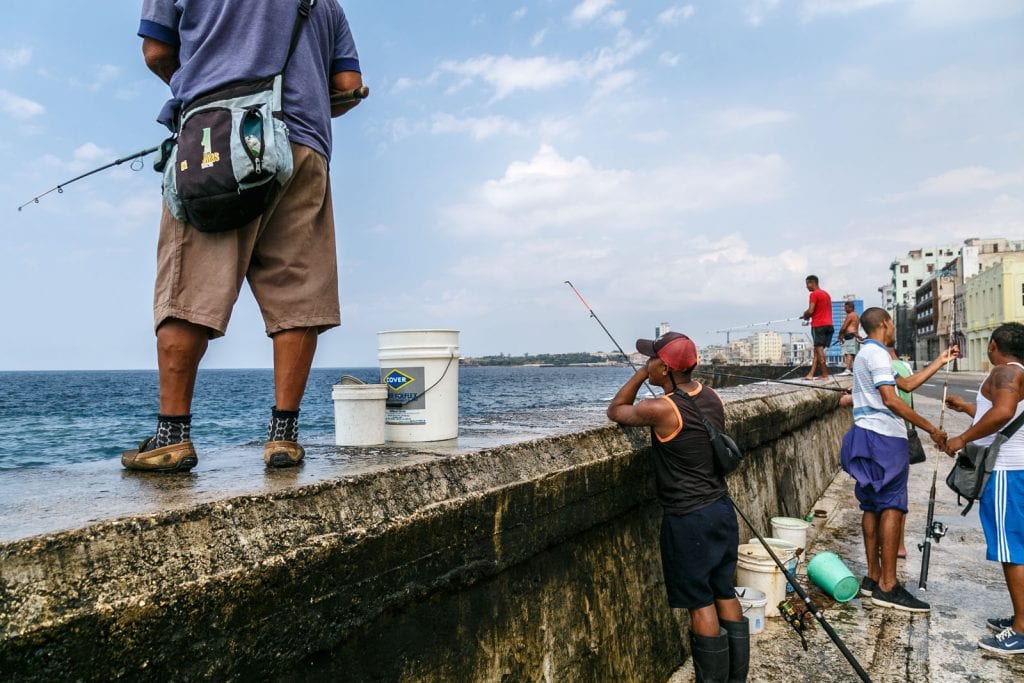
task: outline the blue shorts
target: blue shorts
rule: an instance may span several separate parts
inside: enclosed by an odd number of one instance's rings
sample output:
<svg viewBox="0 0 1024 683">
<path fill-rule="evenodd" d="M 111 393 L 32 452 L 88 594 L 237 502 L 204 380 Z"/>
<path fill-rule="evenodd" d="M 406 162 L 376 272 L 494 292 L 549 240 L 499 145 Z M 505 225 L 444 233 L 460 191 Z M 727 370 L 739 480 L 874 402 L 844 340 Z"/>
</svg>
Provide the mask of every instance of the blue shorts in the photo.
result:
<svg viewBox="0 0 1024 683">
<path fill-rule="evenodd" d="M 669 604 L 673 608 L 696 609 L 710 605 L 717 599 L 723 600 L 735 597 L 734 580 L 738 551 L 738 525 L 728 495 L 702 508 L 683 515 L 665 513 L 661 528 L 661 552 L 663 569 Z"/>
<path fill-rule="evenodd" d="M 979 502 L 979 514 L 987 544 L 986 558 L 991 561 L 1016 564 L 1024 564 L 1024 479 L 1024 471 L 1014 470 L 994 470 L 989 478 Z"/>
<path fill-rule="evenodd" d="M 855 494 L 862 510 L 870 512 L 880 512 L 886 509 L 897 509 L 905 513 L 908 508 L 908 492 L 909 464 L 908 441 L 904 438 L 886 436 L 854 425 L 844 436 L 840 456 L 841 467 L 856 480 Z"/>
</svg>

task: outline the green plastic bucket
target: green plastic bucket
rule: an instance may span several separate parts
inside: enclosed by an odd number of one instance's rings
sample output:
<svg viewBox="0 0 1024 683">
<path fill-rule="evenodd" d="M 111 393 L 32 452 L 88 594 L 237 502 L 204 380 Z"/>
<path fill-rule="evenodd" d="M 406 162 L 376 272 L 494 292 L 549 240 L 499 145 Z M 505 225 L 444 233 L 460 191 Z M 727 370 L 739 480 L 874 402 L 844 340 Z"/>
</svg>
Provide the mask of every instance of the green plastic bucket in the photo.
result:
<svg viewBox="0 0 1024 683">
<path fill-rule="evenodd" d="M 807 563 L 807 574 L 814 583 L 839 602 L 847 602 L 857 595 L 859 591 L 859 582 L 842 561 L 839 556 L 832 552 L 825 551 L 817 554 Z"/>
</svg>

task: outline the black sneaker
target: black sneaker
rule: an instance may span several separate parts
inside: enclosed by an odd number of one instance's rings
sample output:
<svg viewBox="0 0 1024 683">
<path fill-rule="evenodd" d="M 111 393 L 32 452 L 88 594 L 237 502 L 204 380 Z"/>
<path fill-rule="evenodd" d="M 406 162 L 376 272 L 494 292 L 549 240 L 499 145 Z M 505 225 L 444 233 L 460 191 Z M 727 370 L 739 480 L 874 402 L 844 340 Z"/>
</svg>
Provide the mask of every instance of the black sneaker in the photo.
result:
<svg viewBox="0 0 1024 683">
<path fill-rule="evenodd" d="M 1011 617 L 999 618 L 989 618 L 986 623 L 989 629 L 996 633 L 1000 633 L 1007 628 L 1013 627 L 1014 617 L 1010 616 Z"/>
<path fill-rule="evenodd" d="M 911 594 L 900 584 L 896 583 L 891 591 L 883 591 L 880 586 L 876 586 L 872 594 L 872 601 L 875 606 L 894 608 L 900 610 L 919 613 L 931 611 L 928 603 L 918 599 Z"/>
<path fill-rule="evenodd" d="M 873 592 L 877 586 L 877 582 L 869 577 L 864 575 L 860 584 L 860 595 L 863 597 L 872 597 Z"/>
</svg>

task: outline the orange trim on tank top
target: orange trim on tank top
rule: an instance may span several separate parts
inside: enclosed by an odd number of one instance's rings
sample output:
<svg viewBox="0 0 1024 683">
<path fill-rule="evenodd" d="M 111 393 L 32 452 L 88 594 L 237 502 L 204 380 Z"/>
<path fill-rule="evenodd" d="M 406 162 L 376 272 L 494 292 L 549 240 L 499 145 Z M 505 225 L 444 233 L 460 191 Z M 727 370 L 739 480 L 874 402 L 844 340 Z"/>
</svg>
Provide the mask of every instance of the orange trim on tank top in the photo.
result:
<svg viewBox="0 0 1024 683">
<path fill-rule="evenodd" d="M 679 422 L 678 426 L 669 436 L 665 437 L 660 436 L 655 429 L 655 436 L 661 444 L 672 440 L 682 431 L 684 424 L 678 405 L 671 399 L 671 395 L 663 395 L 660 399 L 668 400 L 672 406 L 677 416 Z M 700 393 L 702 389 L 702 385 L 698 382 L 698 387 L 694 392 L 685 392 L 692 397 Z"/>
</svg>

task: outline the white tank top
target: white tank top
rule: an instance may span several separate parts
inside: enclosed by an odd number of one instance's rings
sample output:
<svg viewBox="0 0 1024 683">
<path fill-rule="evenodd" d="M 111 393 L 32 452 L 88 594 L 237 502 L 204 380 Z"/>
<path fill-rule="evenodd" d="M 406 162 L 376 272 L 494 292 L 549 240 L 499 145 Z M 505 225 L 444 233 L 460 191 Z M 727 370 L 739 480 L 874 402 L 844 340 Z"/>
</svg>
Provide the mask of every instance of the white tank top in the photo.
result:
<svg viewBox="0 0 1024 683">
<path fill-rule="evenodd" d="M 998 470 L 1024 470 L 1024 425 L 1013 434 L 1009 440 L 1000 447 L 994 467 Z M 992 402 L 983 395 L 979 386 L 976 401 L 976 411 L 973 423 L 975 424 L 992 408 Z M 973 443 L 984 446 L 990 445 L 994 441 L 996 434 L 994 434 L 978 439 Z M 1024 400 L 1018 402 L 1014 419 L 1024 411 Z M 1009 365 L 1016 365 L 1024 370 L 1024 365 L 1012 361 Z"/>
</svg>

